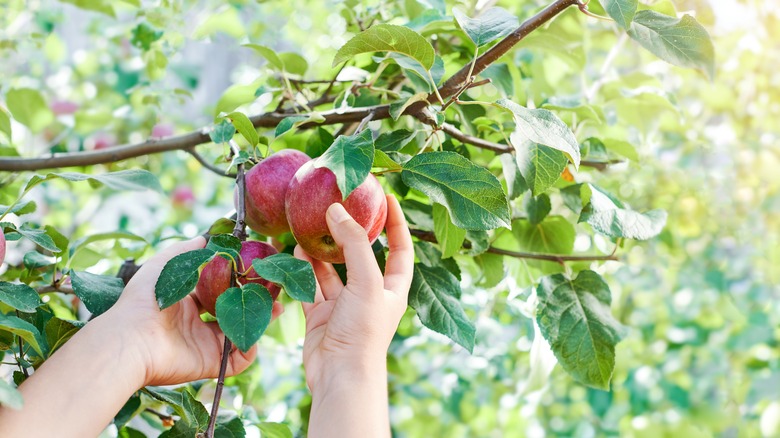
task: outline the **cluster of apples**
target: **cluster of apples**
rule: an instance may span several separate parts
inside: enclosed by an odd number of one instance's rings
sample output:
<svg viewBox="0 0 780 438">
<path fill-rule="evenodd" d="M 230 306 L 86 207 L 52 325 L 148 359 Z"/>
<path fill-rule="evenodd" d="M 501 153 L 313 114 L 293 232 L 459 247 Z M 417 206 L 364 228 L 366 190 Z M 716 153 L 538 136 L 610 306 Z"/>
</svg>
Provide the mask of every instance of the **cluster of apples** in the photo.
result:
<svg viewBox="0 0 780 438">
<path fill-rule="evenodd" d="M 371 173 L 344 201 L 334 173 L 300 151 L 289 149 L 274 153 L 246 172 L 245 221 L 250 228 L 263 235 L 275 237 L 291 231 L 299 246 L 312 258 L 330 263 L 344 263 L 343 252 L 331 235 L 326 220 L 326 210 L 334 203 L 341 203 L 349 214 L 365 229 L 370 243 L 377 239 L 385 225 L 387 210 L 386 198 L 378 180 Z M 231 268 L 227 260 L 217 257 L 204 268 L 196 288 L 198 299 L 206 310 L 213 314 L 217 297 L 230 286 Z M 275 300 L 280 290 L 278 286 L 259 277 L 251 267 L 251 261 L 256 258 L 264 258 L 278 252 L 274 247 L 263 242 L 245 241 L 240 252 L 239 273 L 248 272 L 238 280 L 243 284 L 251 282 L 265 285 Z M 238 204 L 237 192 L 233 201 Z"/>
</svg>

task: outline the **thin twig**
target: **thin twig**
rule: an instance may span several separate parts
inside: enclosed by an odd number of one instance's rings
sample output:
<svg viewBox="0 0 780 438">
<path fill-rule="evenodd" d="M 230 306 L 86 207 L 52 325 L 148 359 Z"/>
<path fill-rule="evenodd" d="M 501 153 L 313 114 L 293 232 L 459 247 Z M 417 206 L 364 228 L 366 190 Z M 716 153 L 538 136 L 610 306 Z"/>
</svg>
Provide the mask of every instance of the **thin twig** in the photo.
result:
<svg viewBox="0 0 780 438">
<path fill-rule="evenodd" d="M 165 424 L 169 425 L 173 425 L 174 424 L 174 420 L 172 416 L 165 414 L 162 413 L 151 408 L 145 408 L 144 411 L 152 414 L 156 416 Z"/>
<path fill-rule="evenodd" d="M 26 367 L 22 365 L 21 361 L 25 360 L 24 359 L 24 345 L 22 337 L 18 335 L 19 357 L 19 359 L 18 364 L 26 378 L 30 377 L 28 371 Z M 16 310 L 17 319 L 20 315 L 20 312 Z"/>
<path fill-rule="evenodd" d="M 226 170 L 220 168 L 210 163 L 201 155 L 193 148 L 190 148 L 185 150 L 191 155 L 205 168 L 221 176 L 233 179 L 235 179 L 237 174 L 226 172 Z"/>
</svg>

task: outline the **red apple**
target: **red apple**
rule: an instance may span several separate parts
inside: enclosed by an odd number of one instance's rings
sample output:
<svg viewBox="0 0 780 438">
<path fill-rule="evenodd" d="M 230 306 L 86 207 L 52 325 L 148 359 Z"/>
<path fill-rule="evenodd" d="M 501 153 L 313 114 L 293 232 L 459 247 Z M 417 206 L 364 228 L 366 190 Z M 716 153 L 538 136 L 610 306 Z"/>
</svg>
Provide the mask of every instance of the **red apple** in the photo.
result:
<svg viewBox="0 0 780 438">
<path fill-rule="evenodd" d="M 387 211 L 386 199 L 382 188 L 377 179 L 372 174 L 343 201 L 341 192 L 337 185 L 335 176 L 332 171 L 324 167 L 315 167 L 314 162 L 309 162 L 300 168 L 291 181 L 286 195 L 286 213 L 293 235 L 300 246 L 313 258 L 330 263 L 344 263 L 343 253 L 331 236 L 326 220 L 326 210 L 334 203 L 341 203 L 347 211 L 366 231 L 370 242 L 376 240 L 385 224 Z"/>
<path fill-rule="evenodd" d="M 116 139 L 113 134 L 103 133 L 96 133 L 91 139 L 93 146 L 94 150 L 99 150 L 106 149 L 115 145 L 116 143 Z"/>
<path fill-rule="evenodd" d="M 174 128 L 171 124 L 163 123 L 159 123 L 154 125 L 151 132 L 151 137 L 160 139 L 161 138 L 172 136 L 174 132 Z"/>
<path fill-rule="evenodd" d="M 177 186 L 172 192 L 171 197 L 173 206 L 179 208 L 191 208 L 195 201 L 195 196 L 191 187 L 184 185 Z"/>
<path fill-rule="evenodd" d="M 299 168 L 311 159 L 302 152 L 292 149 L 285 149 L 271 155 L 249 170 L 246 174 L 246 193 L 245 200 L 246 216 L 245 220 L 248 226 L 259 233 L 270 236 L 277 236 L 290 230 L 285 212 L 285 197 L 288 185 Z M 233 198 L 237 208 L 237 192 Z"/>
<path fill-rule="evenodd" d="M 75 113 L 79 109 L 79 105 L 74 102 L 66 100 L 55 100 L 50 103 L 50 108 L 53 113 L 58 116 L 61 115 L 70 115 Z"/>
<path fill-rule="evenodd" d="M 0 266 L 3 262 L 5 257 L 6 251 L 6 241 L 3 230 L 4 229 L 0 228 Z"/>
<path fill-rule="evenodd" d="M 196 295 L 204 309 L 215 316 L 215 306 L 218 296 L 230 287 L 231 273 L 230 262 L 223 257 L 217 256 L 204 267 L 195 289 Z M 256 258 L 263 258 L 277 253 L 276 249 L 266 243 L 254 241 L 244 241 L 240 253 L 239 272 L 243 272 L 248 268 L 248 274 L 238 278 L 239 284 L 255 283 L 265 286 L 271 294 L 274 300 L 278 297 L 280 290 L 279 286 L 259 277 L 251 266 L 251 261 Z"/>
</svg>

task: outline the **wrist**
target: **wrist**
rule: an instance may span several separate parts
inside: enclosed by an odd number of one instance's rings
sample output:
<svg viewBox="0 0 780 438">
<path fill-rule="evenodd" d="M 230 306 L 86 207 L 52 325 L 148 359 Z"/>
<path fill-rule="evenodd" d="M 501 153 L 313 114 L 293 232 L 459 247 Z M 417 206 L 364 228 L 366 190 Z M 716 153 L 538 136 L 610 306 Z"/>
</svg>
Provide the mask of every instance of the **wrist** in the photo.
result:
<svg viewBox="0 0 780 438">
<path fill-rule="evenodd" d="M 368 356 L 354 357 L 329 361 L 318 370 L 318 379 L 309 382 L 312 394 L 315 398 L 358 385 L 362 387 L 386 387 L 387 379 L 386 355 L 372 355 Z"/>
<path fill-rule="evenodd" d="M 141 336 L 135 333 L 136 322 L 124 318 L 119 310 L 113 308 L 87 324 L 82 330 L 87 331 L 86 335 L 96 337 L 101 352 L 112 358 L 117 367 L 116 371 L 118 376 L 122 376 L 128 385 L 134 391 L 146 386 L 148 378 L 148 370 L 150 365 L 147 351 Z"/>
</svg>

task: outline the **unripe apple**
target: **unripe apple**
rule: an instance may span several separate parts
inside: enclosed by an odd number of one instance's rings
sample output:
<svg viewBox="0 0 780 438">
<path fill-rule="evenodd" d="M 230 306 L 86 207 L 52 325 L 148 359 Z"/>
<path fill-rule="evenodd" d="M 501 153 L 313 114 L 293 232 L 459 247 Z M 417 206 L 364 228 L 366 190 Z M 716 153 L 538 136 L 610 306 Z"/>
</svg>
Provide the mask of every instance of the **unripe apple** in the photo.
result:
<svg viewBox="0 0 780 438">
<path fill-rule="evenodd" d="M 302 152 L 292 149 L 285 149 L 271 155 L 249 170 L 246 174 L 246 192 L 245 201 L 246 215 L 245 220 L 248 226 L 259 233 L 270 236 L 277 236 L 290 230 L 285 212 L 285 196 L 290 182 L 298 169 L 311 159 Z M 237 208 L 237 193 L 235 193 L 234 200 Z"/>
<path fill-rule="evenodd" d="M 215 306 L 218 296 L 230 287 L 232 271 L 230 261 L 218 255 L 204 267 L 195 289 L 196 295 L 204 309 L 215 316 Z M 259 277 L 251 266 L 252 260 L 257 258 L 261 259 L 277 253 L 276 249 L 266 243 L 254 241 L 246 241 L 242 243 L 238 270 L 240 274 L 249 269 L 247 274 L 238 278 L 239 284 L 255 283 L 265 286 L 269 291 L 274 300 L 279 296 L 280 287 Z"/>
<path fill-rule="evenodd" d="M 309 162 L 300 168 L 291 181 L 286 195 L 286 213 L 293 235 L 300 246 L 313 258 L 330 263 L 345 263 L 343 254 L 331 235 L 326 220 L 326 210 L 334 203 L 341 203 L 349 214 L 365 229 L 370 243 L 377 239 L 385 225 L 387 210 L 387 202 L 382 188 L 377 179 L 371 173 L 343 202 L 341 192 L 337 185 L 335 176 L 331 170 L 324 167 L 315 167 L 314 162 Z"/>
</svg>

